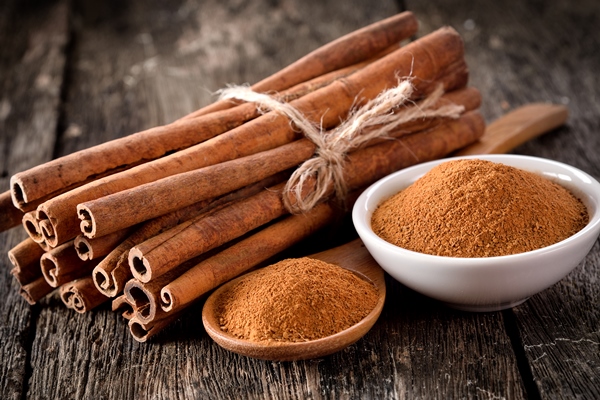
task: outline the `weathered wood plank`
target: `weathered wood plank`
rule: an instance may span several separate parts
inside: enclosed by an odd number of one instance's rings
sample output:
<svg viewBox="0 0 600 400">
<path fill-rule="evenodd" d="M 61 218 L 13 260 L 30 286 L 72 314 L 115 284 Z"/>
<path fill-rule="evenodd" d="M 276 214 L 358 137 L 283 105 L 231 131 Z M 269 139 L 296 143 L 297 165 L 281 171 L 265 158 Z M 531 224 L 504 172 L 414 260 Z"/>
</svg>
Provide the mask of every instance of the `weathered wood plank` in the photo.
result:
<svg viewBox="0 0 600 400">
<path fill-rule="evenodd" d="M 341 352 L 324 359 L 290 363 L 273 363 L 241 357 L 222 350 L 207 337 L 200 323 L 201 304 L 196 306 L 152 343 L 138 344 L 130 337 L 123 319 L 104 308 L 86 315 L 75 315 L 54 296 L 44 303 L 36 319 L 27 396 L 34 398 L 327 398 L 463 397 L 524 398 L 528 393 L 519 373 L 502 314 L 471 314 L 452 311 L 389 280 L 389 298 L 381 318 L 366 338 Z M 246 2 L 186 1 L 166 3 L 117 0 L 95 4 L 75 2 L 73 61 L 70 65 L 61 138 L 55 156 L 178 118 L 211 100 L 210 92 L 229 83 L 254 82 L 325 42 L 397 11 L 393 2 L 339 4 L 318 2 Z M 597 114 L 580 103 L 579 90 L 592 92 L 597 78 L 591 74 L 580 80 L 563 76 L 568 62 L 540 74 L 553 55 L 519 51 L 518 44 L 539 50 L 539 40 L 528 42 L 518 35 L 531 31 L 551 37 L 547 49 L 568 56 L 569 52 L 557 46 L 556 34 L 540 24 L 529 27 L 529 17 L 515 18 L 520 5 L 489 13 L 489 7 L 479 9 L 471 3 L 446 5 L 442 2 L 410 4 L 423 21 L 423 33 L 445 24 L 454 24 L 465 37 L 473 84 L 485 93 L 484 113 L 490 119 L 523 102 L 543 99 L 559 102 L 568 97 L 576 111 L 572 126 L 517 149 L 522 153 L 544 155 L 595 169 L 597 138 L 574 132 L 576 127 L 591 132 Z M 541 394 L 550 398 L 592 392 L 581 379 L 598 376 L 597 349 L 597 305 L 598 245 L 582 267 L 555 288 L 531 299 L 513 313 L 523 337 L 524 347 Z M 13 398 L 21 397 L 27 349 L 2 345 L 18 371 L 3 370 L 1 378 Z M 28 307 L 15 307 L 20 320 L 3 323 L 3 332 L 16 326 L 22 335 L 27 333 Z M 586 58 L 589 44 L 582 35 L 581 56 L 591 72 L 598 60 Z M 560 304 L 566 299 L 569 314 L 578 318 L 548 324 L 548 319 L 562 321 Z M 561 379 L 560 368 L 569 368 L 576 363 L 571 378 Z M 1 311 L 14 311 L 17 295 Z M 577 91 L 571 91 L 562 78 L 576 83 Z M 585 155 L 582 162 L 575 158 L 577 151 Z M 574 150 L 564 154 L 564 146 Z"/>
<path fill-rule="evenodd" d="M 0 3 L 0 164 L 1 168 L 0 185 L 2 192 L 8 189 L 10 175 L 52 158 L 59 113 L 60 96 L 65 62 L 65 49 L 68 39 L 68 9 L 63 1 L 40 2 L 11 0 Z M 2 361 L 0 369 L 0 391 L 2 399 L 21 399 L 27 383 L 28 354 L 35 324 L 36 307 L 32 309 L 19 295 L 18 285 L 9 272 L 12 266 L 6 255 L 7 251 L 26 237 L 22 229 L 16 228 L 0 234 L 0 292 L 3 300 L 0 304 L 0 357 Z"/>
<path fill-rule="evenodd" d="M 2 96 L 0 100 L 0 136 L 2 140 L 2 177 L 7 178 L 14 173 L 38 164 L 51 158 L 54 146 L 65 60 L 65 48 L 68 38 L 68 8 L 60 1 L 41 3 L 31 1 L 19 2 L 8 1 L 2 5 L 7 8 L 3 13 L 6 17 L 6 25 L 1 36 L 3 60 L 1 67 Z M 2 191 L 8 189 L 8 184 L 4 184 Z"/>
<path fill-rule="evenodd" d="M 600 22 L 600 5 L 596 2 L 555 1 L 551 3 L 514 1 L 497 3 L 428 1 L 408 3 L 422 18 L 424 30 L 441 23 L 454 25 L 465 37 L 473 85 L 484 92 L 484 113 L 490 120 L 500 115 L 506 110 L 527 102 L 544 101 L 567 104 L 571 112 L 567 126 L 515 149 L 517 153 L 545 157 L 569 163 L 600 179 L 600 147 L 597 97 L 600 84 L 597 71 L 600 66 L 600 38 L 595 29 Z M 600 394 L 600 353 L 598 349 L 600 341 L 600 248 L 597 243 L 584 262 L 562 281 L 513 310 L 521 337 L 527 368 L 531 369 L 533 394 L 545 398 L 598 398 Z"/>
</svg>

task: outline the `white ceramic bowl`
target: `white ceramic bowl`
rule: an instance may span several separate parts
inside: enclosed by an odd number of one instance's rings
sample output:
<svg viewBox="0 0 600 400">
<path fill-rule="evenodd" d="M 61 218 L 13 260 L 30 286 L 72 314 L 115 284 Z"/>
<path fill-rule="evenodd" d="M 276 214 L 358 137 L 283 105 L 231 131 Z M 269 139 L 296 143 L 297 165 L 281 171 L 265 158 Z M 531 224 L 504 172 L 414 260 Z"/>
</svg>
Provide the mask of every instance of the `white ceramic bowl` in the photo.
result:
<svg viewBox="0 0 600 400">
<path fill-rule="evenodd" d="M 394 173 L 378 181 L 363 192 L 355 204 L 352 215 L 354 225 L 360 237 L 373 257 L 387 273 L 406 286 L 425 295 L 443 302 L 454 308 L 470 311 L 494 311 L 516 306 L 535 294 L 558 282 L 579 264 L 590 250 L 600 233 L 600 183 L 583 171 L 559 162 L 540 158 L 516 155 L 479 155 L 475 156 L 442 159 L 417 165 Z M 407 250 L 386 242 L 371 230 L 371 215 L 380 202 L 410 185 L 436 165 L 456 158 L 477 158 L 500 163 L 540 174 L 564 186 L 583 201 L 588 210 L 590 221 L 581 231 L 562 241 L 547 247 L 520 254 L 483 258 L 456 258 L 430 255 Z"/>
</svg>

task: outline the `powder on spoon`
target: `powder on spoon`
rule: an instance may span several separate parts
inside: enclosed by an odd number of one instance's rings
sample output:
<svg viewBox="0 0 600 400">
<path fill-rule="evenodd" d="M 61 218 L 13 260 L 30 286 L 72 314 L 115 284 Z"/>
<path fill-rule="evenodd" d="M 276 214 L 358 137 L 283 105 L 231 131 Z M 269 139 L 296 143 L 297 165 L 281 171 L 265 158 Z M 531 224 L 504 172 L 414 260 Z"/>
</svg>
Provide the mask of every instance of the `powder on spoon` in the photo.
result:
<svg viewBox="0 0 600 400">
<path fill-rule="evenodd" d="M 220 296 L 217 302 L 217 316 L 221 329 L 238 338 L 259 342 L 302 342 L 322 338 L 339 332 L 359 322 L 375 308 L 378 300 L 378 291 L 372 284 L 362 279 L 353 273 L 336 265 L 307 257 L 284 260 L 249 274 Z"/>
<path fill-rule="evenodd" d="M 501 164 L 477 159 L 465 159 L 445 162 L 435 167 L 410 186 L 381 203 L 372 215 L 372 229 L 379 236 L 390 243 L 409 250 L 433 255 L 455 257 L 492 257 L 526 252 L 548 246 L 572 236 L 588 223 L 588 214 L 585 205 L 565 188 L 537 174 Z"/>
</svg>

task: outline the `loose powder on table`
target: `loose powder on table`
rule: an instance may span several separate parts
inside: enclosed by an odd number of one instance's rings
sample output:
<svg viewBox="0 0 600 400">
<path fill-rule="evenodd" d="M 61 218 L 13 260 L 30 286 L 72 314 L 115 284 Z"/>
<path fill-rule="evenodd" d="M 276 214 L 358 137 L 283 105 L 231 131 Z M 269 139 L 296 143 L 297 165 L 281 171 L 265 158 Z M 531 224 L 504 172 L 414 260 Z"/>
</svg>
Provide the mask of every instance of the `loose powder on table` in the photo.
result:
<svg viewBox="0 0 600 400">
<path fill-rule="evenodd" d="M 339 332 L 359 322 L 373 310 L 378 300 L 378 292 L 374 285 L 362 279 L 353 273 L 336 265 L 305 257 L 287 259 L 249 274 L 221 295 L 217 302 L 217 316 L 222 330 L 238 338 L 260 342 L 302 342 L 322 338 Z"/>
<path fill-rule="evenodd" d="M 409 250 L 434 255 L 454 257 L 492 257 L 526 252 L 551 245 L 567 238 L 581 230 L 588 223 L 588 214 L 585 205 L 565 188 L 537 174 L 501 164 L 477 159 L 447 161 L 435 167 L 410 186 L 381 203 L 372 215 L 372 229 L 379 236 L 390 243 Z"/>
</svg>

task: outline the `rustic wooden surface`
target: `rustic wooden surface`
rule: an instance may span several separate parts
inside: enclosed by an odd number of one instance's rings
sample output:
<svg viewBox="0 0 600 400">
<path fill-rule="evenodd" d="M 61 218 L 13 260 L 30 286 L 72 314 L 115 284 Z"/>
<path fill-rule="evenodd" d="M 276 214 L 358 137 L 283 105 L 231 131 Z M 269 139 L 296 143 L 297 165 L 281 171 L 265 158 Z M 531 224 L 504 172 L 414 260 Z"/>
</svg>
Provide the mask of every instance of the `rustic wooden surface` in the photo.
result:
<svg viewBox="0 0 600 400">
<path fill-rule="evenodd" d="M 514 107 L 532 101 L 547 101 L 569 105 L 571 115 L 567 126 L 518 148 L 516 153 L 547 157 L 572 164 L 600 179 L 600 112 L 598 105 L 600 49 L 600 7 L 595 1 L 525 1 L 483 2 L 431 0 L 382 1 L 245 1 L 227 0 L 128 1 L 6 0 L 0 4 L 0 190 L 7 190 L 10 175 L 44 161 L 107 140 L 174 120 L 212 100 L 211 92 L 229 83 L 255 82 L 329 40 L 406 8 L 415 12 L 421 21 L 421 35 L 444 25 L 453 25 L 464 37 L 472 83 L 484 93 L 483 115 L 490 121 Z M 55 294 L 32 308 L 19 296 L 5 255 L 0 258 L 0 358 L 0 397 L 4 399 L 45 398 L 109 399 L 266 398 L 600 398 L 600 247 L 597 243 L 583 263 L 562 281 L 510 311 L 478 314 L 453 311 L 410 291 L 388 277 L 388 302 L 376 326 L 359 343 L 331 356 L 311 361 L 284 363 L 260 361 L 231 354 L 215 345 L 202 329 L 199 304 L 153 341 L 141 345 L 131 338 L 123 319 L 105 307 L 82 316 L 66 309 Z M 19 228 L 0 234 L 0 251 L 4 254 L 26 236 Z M 336 245 L 338 231 L 332 228 L 319 237 Z M 314 250 L 314 242 L 295 252 Z"/>
</svg>

